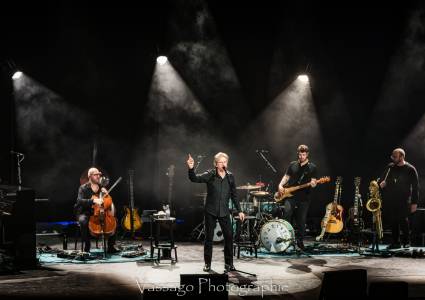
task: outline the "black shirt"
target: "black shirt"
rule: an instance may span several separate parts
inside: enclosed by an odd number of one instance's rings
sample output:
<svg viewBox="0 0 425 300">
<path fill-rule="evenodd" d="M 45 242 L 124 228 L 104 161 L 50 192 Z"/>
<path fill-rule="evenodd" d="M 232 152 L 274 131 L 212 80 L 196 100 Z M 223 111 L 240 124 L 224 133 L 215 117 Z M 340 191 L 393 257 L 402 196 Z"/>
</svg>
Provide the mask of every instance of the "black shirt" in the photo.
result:
<svg viewBox="0 0 425 300">
<path fill-rule="evenodd" d="M 232 173 L 228 172 L 228 175 L 222 178 L 217 172 L 216 169 L 209 170 L 201 174 L 195 174 L 194 169 L 189 169 L 188 174 L 189 178 L 192 182 L 203 183 L 207 183 L 207 196 L 205 206 L 205 212 L 217 217 L 222 217 L 229 216 L 230 212 L 229 207 L 229 199 L 231 199 L 237 212 L 241 212 L 240 204 L 237 198 L 235 180 Z"/>
<path fill-rule="evenodd" d="M 386 185 L 383 190 L 383 206 L 390 206 L 396 208 L 404 208 L 409 202 L 413 204 L 417 204 L 419 199 L 418 176 L 417 172 L 414 166 L 407 162 L 402 166 L 398 166 L 396 165 L 390 166 L 390 170 L 386 179 Z M 383 181 L 387 171 L 386 169 L 385 172 L 381 177 Z"/>
<path fill-rule="evenodd" d="M 285 174 L 290 177 L 286 185 L 287 186 L 294 186 L 299 185 L 310 182 L 312 178 L 317 178 L 317 169 L 316 165 L 309 161 L 309 162 L 302 166 L 298 161 L 294 161 L 289 164 Z M 295 195 L 309 194 L 311 188 L 305 188 L 295 192 Z"/>
<path fill-rule="evenodd" d="M 93 200 L 91 199 L 94 194 L 98 195 L 98 193 L 94 193 L 91 187 L 91 185 L 89 181 L 88 183 L 84 184 L 79 187 L 77 199 L 75 206 L 74 204 L 74 209 L 76 214 L 84 214 L 91 215 L 92 211 Z"/>
</svg>

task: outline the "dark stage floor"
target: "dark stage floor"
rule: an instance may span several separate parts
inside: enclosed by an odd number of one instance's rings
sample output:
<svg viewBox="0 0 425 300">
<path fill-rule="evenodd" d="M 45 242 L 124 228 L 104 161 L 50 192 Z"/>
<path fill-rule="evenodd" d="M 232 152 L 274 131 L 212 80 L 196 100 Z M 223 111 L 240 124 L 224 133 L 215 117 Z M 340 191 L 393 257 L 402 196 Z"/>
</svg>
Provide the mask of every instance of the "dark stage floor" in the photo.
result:
<svg viewBox="0 0 425 300">
<path fill-rule="evenodd" d="M 235 259 L 236 268 L 244 272 L 255 273 L 256 277 L 241 272 L 229 273 L 229 298 L 236 299 L 246 298 L 255 299 L 318 299 L 324 272 L 329 271 L 360 269 L 367 270 L 367 283 L 403 281 L 408 283 L 408 294 L 410 299 L 425 299 L 425 259 L 398 256 L 380 257 L 361 254 L 342 245 L 329 244 L 323 254 L 317 253 L 312 255 L 302 254 L 268 254 L 260 251 L 258 259 L 243 251 L 240 259 Z M 178 244 L 178 263 L 172 264 L 167 259 L 158 264 L 142 258 L 139 260 L 113 263 L 110 258 L 96 263 L 92 261 L 73 263 L 42 262 L 40 267 L 36 270 L 21 271 L 15 274 L 5 274 L 0 277 L 0 299 L 10 298 L 15 299 L 29 298 L 94 299 L 142 299 L 142 290 L 156 288 L 174 288 L 180 285 L 180 274 L 207 274 L 202 271 L 203 263 L 203 247 L 201 243 L 183 243 Z M 222 244 L 215 244 L 212 273 L 223 273 L 224 266 Z M 62 249 L 57 239 L 43 239 L 43 246 L 48 245 L 54 249 Z M 350 282 L 351 290 L 346 290 L 340 297 L 345 298 L 358 288 L 358 282 Z M 145 249 L 149 249 L 149 243 L 140 241 L 126 242 L 119 241 L 117 245 L 142 244 Z"/>
</svg>

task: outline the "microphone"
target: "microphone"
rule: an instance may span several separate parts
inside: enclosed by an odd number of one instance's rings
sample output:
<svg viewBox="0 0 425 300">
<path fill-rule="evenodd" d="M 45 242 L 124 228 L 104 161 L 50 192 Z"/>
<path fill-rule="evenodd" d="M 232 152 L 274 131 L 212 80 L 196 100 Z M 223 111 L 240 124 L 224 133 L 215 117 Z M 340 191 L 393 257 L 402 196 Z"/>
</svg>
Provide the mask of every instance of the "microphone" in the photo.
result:
<svg viewBox="0 0 425 300">
<path fill-rule="evenodd" d="M 13 154 L 24 156 L 24 154 L 22 153 L 11 150 L 10 153 Z"/>
<path fill-rule="evenodd" d="M 200 159 L 207 157 L 204 155 L 198 155 L 197 158 Z"/>
<path fill-rule="evenodd" d="M 226 175 L 228 175 L 228 172 L 225 166 L 223 166 L 223 170 L 225 171 Z"/>
<path fill-rule="evenodd" d="M 259 153 L 267 153 L 270 151 L 262 149 L 257 149 L 256 152 Z"/>
</svg>

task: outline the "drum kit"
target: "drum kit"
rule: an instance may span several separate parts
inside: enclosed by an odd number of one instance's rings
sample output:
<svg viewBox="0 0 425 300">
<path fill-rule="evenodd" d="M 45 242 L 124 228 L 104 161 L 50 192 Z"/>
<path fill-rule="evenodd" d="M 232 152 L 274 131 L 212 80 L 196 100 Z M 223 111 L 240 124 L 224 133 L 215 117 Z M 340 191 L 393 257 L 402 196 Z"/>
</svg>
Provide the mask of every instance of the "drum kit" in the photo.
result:
<svg viewBox="0 0 425 300">
<path fill-rule="evenodd" d="M 279 207 L 273 198 L 272 193 L 262 190 L 265 184 L 260 182 L 253 185 L 249 184 L 236 187 L 237 190 L 246 190 L 246 196 L 243 201 L 240 201 L 241 209 L 245 214 L 247 218 L 254 220 L 253 232 L 247 235 L 253 236 L 258 246 L 262 245 L 267 251 L 275 253 L 286 251 L 290 246 L 294 244 L 295 236 L 294 230 L 290 223 L 284 220 L 273 218 L 273 211 Z M 216 243 L 223 240 L 220 226 L 217 221 L 213 239 Z M 195 228 L 198 240 L 203 233 L 203 222 Z M 207 193 L 200 193 L 194 195 L 203 198 L 205 204 Z M 233 229 L 235 234 L 235 224 L 233 224 Z M 234 207 L 228 207 L 231 209 Z"/>
</svg>

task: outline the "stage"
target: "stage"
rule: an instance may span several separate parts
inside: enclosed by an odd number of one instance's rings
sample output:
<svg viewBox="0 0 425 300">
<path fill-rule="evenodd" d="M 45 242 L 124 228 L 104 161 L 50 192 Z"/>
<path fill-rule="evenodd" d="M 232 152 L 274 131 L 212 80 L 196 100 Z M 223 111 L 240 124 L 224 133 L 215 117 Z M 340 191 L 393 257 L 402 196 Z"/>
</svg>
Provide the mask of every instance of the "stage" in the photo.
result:
<svg viewBox="0 0 425 300">
<path fill-rule="evenodd" d="M 132 299 L 142 299 L 143 289 L 165 288 L 174 289 L 180 286 L 180 274 L 193 274 L 206 275 L 203 271 L 203 246 L 200 242 L 194 243 L 182 243 L 178 243 L 178 262 L 172 265 L 169 260 L 161 260 L 160 264 L 150 261 L 149 254 L 129 262 L 111 262 L 110 258 L 97 263 L 91 261 L 75 263 L 56 263 L 42 262 L 37 270 L 20 271 L 16 274 L 6 274 L 0 277 L 0 298 L 36 298 L 43 299 L 50 298 L 73 299 L 115 299 L 119 298 Z M 327 250 L 327 253 L 314 255 L 302 254 L 269 254 L 260 251 L 257 258 L 242 250 L 240 259 L 234 259 L 235 266 L 240 272 L 229 272 L 229 283 L 227 287 L 231 299 L 249 298 L 256 299 L 318 299 L 324 272 L 329 271 L 359 269 L 366 269 L 368 283 L 375 282 L 403 281 L 408 283 L 409 299 L 425 299 L 425 258 L 397 257 L 399 256 L 382 257 L 360 254 L 353 251 L 348 253 L 343 245 L 329 244 L 327 249 L 335 248 L 334 254 Z M 215 244 L 214 255 L 211 273 L 223 273 L 224 267 L 222 244 Z M 61 245 L 50 244 L 51 249 L 61 249 Z M 143 240 L 144 249 L 149 250 L 149 243 Z M 126 241 L 126 245 L 133 243 L 141 243 L 134 241 Z M 352 282 L 352 290 L 356 289 L 356 282 Z M 305 246 L 312 246 L 312 242 L 307 242 Z M 349 296 L 351 291 L 347 290 L 344 294 Z M 255 277 L 242 272 L 253 273 Z M 412 250 L 421 248 L 409 248 Z"/>
</svg>

